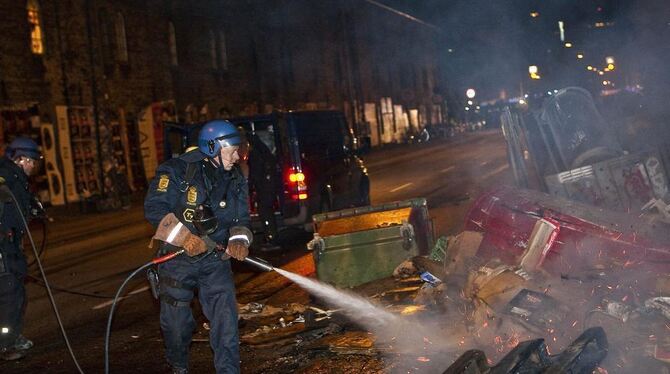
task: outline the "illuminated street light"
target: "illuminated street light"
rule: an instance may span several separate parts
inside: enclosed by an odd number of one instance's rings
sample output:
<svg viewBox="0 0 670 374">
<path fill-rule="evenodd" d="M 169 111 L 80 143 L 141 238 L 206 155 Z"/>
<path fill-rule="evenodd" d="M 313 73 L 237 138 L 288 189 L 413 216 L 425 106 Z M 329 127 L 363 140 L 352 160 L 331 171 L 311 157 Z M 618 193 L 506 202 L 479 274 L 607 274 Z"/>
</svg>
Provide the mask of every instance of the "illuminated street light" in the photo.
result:
<svg viewBox="0 0 670 374">
<path fill-rule="evenodd" d="M 524 99 L 520 99 L 519 102 L 519 104 L 523 105 L 527 103 L 526 102 Z"/>
<path fill-rule="evenodd" d="M 532 65 L 528 67 L 528 71 L 531 78 L 532 79 L 538 80 L 542 77 L 538 74 L 538 68 L 536 65 Z"/>
<path fill-rule="evenodd" d="M 604 85 L 608 85 L 609 83 L 609 81 L 605 80 L 601 83 Z"/>
<path fill-rule="evenodd" d="M 470 109 L 470 108 L 466 106 L 465 109 L 467 111 L 471 110 Z"/>
<path fill-rule="evenodd" d="M 602 71 L 598 71 L 598 74 L 602 76 L 603 74 L 604 76 L 604 72 Z"/>
<path fill-rule="evenodd" d="M 476 91 L 472 88 L 470 88 L 466 90 L 466 95 L 469 99 L 473 99 L 476 95 Z"/>
<path fill-rule="evenodd" d="M 591 71 L 594 70 L 593 66 L 589 65 L 587 66 L 587 70 Z"/>
<path fill-rule="evenodd" d="M 612 63 L 608 63 L 607 68 L 605 68 L 609 70 L 613 70 L 615 69 L 615 65 Z"/>
<path fill-rule="evenodd" d="M 577 59 L 583 59 L 584 55 L 582 53 L 578 53 L 577 55 Z"/>
<path fill-rule="evenodd" d="M 614 58 L 611 56 L 607 56 L 605 59 L 607 64 L 614 64 L 615 62 Z"/>
<path fill-rule="evenodd" d="M 539 12 L 535 11 L 531 11 L 530 14 L 531 17 L 534 18 L 538 17 L 539 16 Z"/>
<path fill-rule="evenodd" d="M 574 45 L 570 42 L 567 42 L 563 45 L 567 48 L 570 48 Z"/>
<path fill-rule="evenodd" d="M 467 103 L 469 105 L 473 105 L 473 101 L 472 100 L 468 100 Z"/>
</svg>

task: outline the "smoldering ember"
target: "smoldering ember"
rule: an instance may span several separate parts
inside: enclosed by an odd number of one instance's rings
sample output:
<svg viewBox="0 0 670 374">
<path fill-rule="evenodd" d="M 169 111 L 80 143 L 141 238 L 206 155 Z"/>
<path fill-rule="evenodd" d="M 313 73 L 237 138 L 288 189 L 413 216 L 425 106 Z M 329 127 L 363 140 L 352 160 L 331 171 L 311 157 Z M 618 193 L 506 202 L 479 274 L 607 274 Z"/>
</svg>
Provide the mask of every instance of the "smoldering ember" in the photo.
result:
<svg viewBox="0 0 670 374">
<path fill-rule="evenodd" d="M 50 0 L 0 1 L 0 325 L 0 373 L 433 373 L 456 374 L 548 373 L 670 373 L 670 113 L 669 36 L 670 5 L 661 0 L 515 1 L 366 0 L 316 1 Z"/>
</svg>

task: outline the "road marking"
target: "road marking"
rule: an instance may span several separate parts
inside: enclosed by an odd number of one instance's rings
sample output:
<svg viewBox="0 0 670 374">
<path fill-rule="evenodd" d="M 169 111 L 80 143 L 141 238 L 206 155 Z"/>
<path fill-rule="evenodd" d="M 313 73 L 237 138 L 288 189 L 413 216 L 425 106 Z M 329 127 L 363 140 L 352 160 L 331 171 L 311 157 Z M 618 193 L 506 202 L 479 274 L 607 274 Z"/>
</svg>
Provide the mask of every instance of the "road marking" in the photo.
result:
<svg viewBox="0 0 670 374">
<path fill-rule="evenodd" d="M 451 166 L 450 166 L 446 168 L 441 170 L 440 172 L 445 173 L 450 171 L 454 169 L 456 167 L 453 165 Z"/>
<path fill-rule="evenodd" d="M 480 179 L 486 179 L 492 176 L 501 172 L 509 167 L 508 164 L 505 164 L 488 173 L 481 177 L 483 178 Z"/>
<path fill-rule="evenodd" d="M 150 286 L 145 286 L 143 287 L 135 290 L 131 292 L 126 296 L 118 298 L 118 300 L 121 300 L 127 298 L 131 295 L 137 294 L 145 291 L 149 290 Z M 113 304 L 114 300 L 112 300 L 93 306 L 91 310 L 95 310 L 103 308 Z"/>
<path fill-rule="evenodd" d="M 414 183 L 410 182 L 405 184 L 404 184 L 395 188 L 389 191 L 391 192 L 395 192 L 405 188 L 408 187 Z"/>
<path fill-rule="evenodd" d="M 484 161 L 480 163 L 480 166 L 486 166 L 484 165 L 488 164 L 489 161 Z"/>
</svg>

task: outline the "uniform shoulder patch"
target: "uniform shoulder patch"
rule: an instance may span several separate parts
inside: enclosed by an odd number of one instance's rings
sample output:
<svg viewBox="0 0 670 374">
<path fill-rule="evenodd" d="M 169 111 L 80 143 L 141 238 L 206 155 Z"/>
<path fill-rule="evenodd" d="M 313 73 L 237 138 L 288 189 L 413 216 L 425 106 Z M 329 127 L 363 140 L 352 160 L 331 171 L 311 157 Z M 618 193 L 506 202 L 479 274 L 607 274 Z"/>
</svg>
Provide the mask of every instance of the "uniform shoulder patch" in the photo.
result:
<svg viewBox="0 0 670 374">
<path fill-rule="evenodd" d="M 160 176 L 157 188 L 157 191 L 162 192 L 167 192 L 167 189 L 169 185 L 170 180 L 169 179 L 169 175 L 165 174 L 160 175 Z"/>
</svg>

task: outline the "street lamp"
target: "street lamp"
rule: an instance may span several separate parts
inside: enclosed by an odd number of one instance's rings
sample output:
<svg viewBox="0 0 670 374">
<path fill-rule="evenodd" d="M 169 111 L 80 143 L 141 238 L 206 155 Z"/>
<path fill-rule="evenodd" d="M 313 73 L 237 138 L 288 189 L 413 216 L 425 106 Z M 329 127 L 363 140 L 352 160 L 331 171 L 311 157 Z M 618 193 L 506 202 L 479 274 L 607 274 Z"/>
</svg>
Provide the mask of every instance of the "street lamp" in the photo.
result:
<svg viewBox="0 0 670 374">
<path fill-rule="evenodd" d="M 538 73 L 538 68 L 536 65 L 532 65 L 528 67 L 528 71 L 531 78 L 537 80 L 541 78 L 539 74 Z"/>
<path fill-rule="evenodd" d="M 476 91 L 472 88 L 470 88 L 466 90 L 466 95 L 469 99 L 473 99 L 476 95 Z"/>
</svg>

